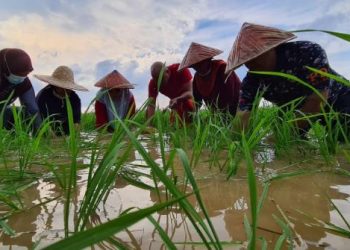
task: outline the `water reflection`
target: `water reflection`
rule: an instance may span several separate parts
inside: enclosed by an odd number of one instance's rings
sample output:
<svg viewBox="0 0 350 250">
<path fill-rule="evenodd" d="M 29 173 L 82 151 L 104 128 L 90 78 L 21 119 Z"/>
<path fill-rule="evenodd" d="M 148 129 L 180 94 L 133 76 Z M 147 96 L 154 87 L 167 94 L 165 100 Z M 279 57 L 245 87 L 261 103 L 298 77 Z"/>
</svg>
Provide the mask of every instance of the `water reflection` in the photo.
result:
<svg viewBox="0 0 350 250">
<path fill-rule="evenodd" d="M 273 181 L 270 186 L 269 193 L 259 217 L 259 226 L 258 235 L 267 239 L 271 250 L 282 231 L 273 218 L 273 214 L 282 219 L 279 207 L 290 221 L 290 225 L 299 237 L 295 237 L 294 249 L 320 248 L 335 249 L 347 249 L 350 240 L 341 237 L 324 230 L 314 218 L 345 227 L 341 219 L 329 202 L 329 196 L 346 218 L 350 220 L 350 179 L 330 172 L 305 175 Z M 210 169 L 207 160 L 211 156 L 203 154 L 198 165 L 193 171 L 200 189 L 201 196 L 219 236 L 221 241 L 246 241 L 247 237 L 245 233 L 243 222 L 244 215 L 250 216 L 249 190 L 246 178 L 246 169 L 244 165 L 240 166 L 236 177 L 226 181 L 226 175 L 213 167 Z M 33 187 L 24 191 L 22 195 L 26 207 L 33 207 L 27 211 L 11 216 L 8 222 L 18 233 L 14 238 L 1 234 L 1 247 L 30 248 L 38 241 L 42 247 L 55 241 L 59 238 L 63 238 L 63 199 L 59 198 L 48 203 L 42 204 L 46 200 L 61 196 L 61 192 L 52 180 L 47 178 L 41 180 Z M 130 184 L 122 175 L 128 175 L 152 186 L 151 169 L 137 152 L 132 152 L 126 164 L 118 177 L 105 202 L 100 204 L 96 212 L 89 221 L 88 227 L 94 226 L 115 218 L 130 207 L 145 208 L 166 200 L 166 190 L 160 185 L 160 197 L 157 192 L 138 188 Z M 154 214 L 154 218 L 163 228 L 174 242 L 183 242 L 200 241 L 199 237 L 183 212 L 177 205 Z M 144 220 L 113 237 L 130 249 L 166 249 L 159 235 L 149 220 Z M 274 154 L 271 148 L 262 151 L 255 155 L 255 160 L 261 164 L 256 164 L 256 173 L 259 183 L 267 180 L 272 176 L 276 176 L 282 167 L 293 165 L 289 162 L 274 159 Z M 84 196 L 86 188 L 88 173 L 86 168 L 79 171 L 77 190 L 72 201 L 71 225 L 76 217 L 80 203 Z M 161 153 L 159 147 L 150 139 L 146 137 L 140 137 L 141 142 L 151 157 L 162 167 Z M 179 178 L 178 184 L 180 189 L 185 188 L 183 178 L 183 167 L 181 161 L 175 157 L 174 161 L 176 174 Z M 90 159 L 92 153 L 85 149 L 79 161 L 80 165 L 87 164 L 83 158 Z M 96 246 L 97 249 L 114 249 L 110 243 L 101 243 Z M 199 211 L 199 206 L 194 196 L 189 196 L 188 201 Z M 178 249 L 194 249 L 193 245 L 177 244 Z M 66 155 L 66 159 L 56 159 L 62 165 L 66 165 L 70 159 Z M 309 164 L 295 166 L 294 170 L 303 169 L 308 170 Z M 166 157 L 168 157 L 169 145 L 166 145 Z M 187 192 L 191 192 L 190 188 L 186 187 Z M 230 250 L 236 246 L 229 246 Z M 261 186 L 258 193 L 261 194 Z"/>
</svg>

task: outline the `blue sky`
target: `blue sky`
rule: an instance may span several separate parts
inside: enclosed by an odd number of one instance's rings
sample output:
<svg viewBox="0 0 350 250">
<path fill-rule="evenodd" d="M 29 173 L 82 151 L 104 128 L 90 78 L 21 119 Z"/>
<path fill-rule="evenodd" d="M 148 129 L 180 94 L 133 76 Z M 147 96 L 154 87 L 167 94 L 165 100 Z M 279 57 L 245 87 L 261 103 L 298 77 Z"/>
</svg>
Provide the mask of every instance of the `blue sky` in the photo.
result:
<svg viewBox="0 0 350 250">
<path fill-rule="evenodd" d="M 225 52 L 217 57 L 226 60 L 235 38 L 243 22 L 251 22 L 289 30 L 313 28 L 350 33 L 350 0 L 284 0 L 274 1 L 198 0 L 194 1 L 172 0 L 167 1 L 153 0 L 12 0 L 3 2 L 0 11 L 0 48 L 13 47 L 22 48 L 31 55 L 35 74 L 51 74 L 58 65 L 67 65 L 74 70 L 76 82 L 87 87 L 91 91 L 87 93 L 79 92 L 84 108 L 92 100 L 98 89 L 93 86 L 96 81 L 114 69 L 118 69 L 130 82 L 137 84 L 137 88 L 133 91 L 138 107 L 146 100 L 150 65 L 155 61 L 164 61 L 169 64 L 181 61 L 189 45 L 193 41 L 217 48 Z M 298 33 L 298 40 L 309 40 L 317 42 L 326 49 L 331 66 L 342 75 L 350 78 L 349 60 L 350 56 L 350 44 L 344 41 L 322 33 Z M 46 85 L 31 77 L 36 92 Z M 166 106 L 168 102 L 166 98 L 159 98 L 160 106 Z M 242 67 L 237 72 L 240 77 L 244 77 L 246 70 Z"/>
</svg>

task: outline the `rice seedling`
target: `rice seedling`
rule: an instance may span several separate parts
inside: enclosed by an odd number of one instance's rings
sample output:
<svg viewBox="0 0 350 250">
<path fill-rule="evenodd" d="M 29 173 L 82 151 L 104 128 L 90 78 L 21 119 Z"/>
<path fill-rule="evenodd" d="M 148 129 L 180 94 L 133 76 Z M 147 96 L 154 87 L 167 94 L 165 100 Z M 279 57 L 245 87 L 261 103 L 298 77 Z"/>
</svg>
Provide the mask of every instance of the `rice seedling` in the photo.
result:
<svg viewBox="0 0 350 250">
<path fill-rule="evenodd" d="M 58 249 L 81 249 L 87 247 L 104 240 L 123 230 L 141 220 L 148 217 L 148 216 L 157 211 L 161 210 L 174 203 L 179 201 L 185 197 L 180 197 L 180 198 L 159 204 L 153 206 L 148 208 L 138 210 L 138 211 L 126 213 L 106 223 L 97 226 L 91 229 L 86 230 L 75 234 L 65 239 L 51 245 L 43 249 L 51 250 Z"/>
<path fill-rule="evenodd" d="M 128 146 L 124 153 L 121 150 L 125 143 L 122 141 L 123 137 L 123 133 L 118 133 L 118 131 L 115 131 L 112 141 L 97 168 L 95 170 L 92 164 L 90 165 L 88 177 L 87 186 L 81 205 L 79 209 L 77 222 L 75 226 L 75 230 L 76 232 L 84 230 L 85 227 L 90 215 L 94 213 L 101 201 L 107 198 L 108 193 L 111 187 L 115 182 L 116 177 L 118 172 L 125 162 L 130 152 L 131 148 L 132 147 Z"/>
<path fill-rule="evenodd" d="M 12 108 L 12 112 L 14 119 L 14 146 L 17 150 L 18 158 L 18 168 L 19 174 L 18 178 L 23 179 L 24 174 L 38 150 L 42 139 L 44 135 L 45 135 L 49 128 L 49 122 L 44 122 L 35 136 L 31 137 L 32 125 L 36 117 L 31 118 L 29 121 L 23 119 L 24 115 L 22 111 L 18 112 L 16 108 Z"/>
<path fill-rule="evenodd" d="M 120 122 L 121 126 L 122 126 L 136 149 L 142 156 L 145 161 L 151 168 L 155 175 L 167 188 L 174 198 L 179 198 L 183 196 L 182 194 L 171 180 L 167 176 L 161 168 L 154 161 L 136 138 L 121 120 Z M 198 234 L 201 238 L 204 244 L 209 248 L 210 248 L 209 242 L 213 243 L 216 249 L 221 249 L 221 246 L 219 244 L 215 244 L 215 240 L 207 227 L 203 222 L 201 218 L 198 213 L 186 199 L 181 199 L 183 200 L 179 200 L 179 204 L 188 217 L 195 229 Z"/>
</svg>

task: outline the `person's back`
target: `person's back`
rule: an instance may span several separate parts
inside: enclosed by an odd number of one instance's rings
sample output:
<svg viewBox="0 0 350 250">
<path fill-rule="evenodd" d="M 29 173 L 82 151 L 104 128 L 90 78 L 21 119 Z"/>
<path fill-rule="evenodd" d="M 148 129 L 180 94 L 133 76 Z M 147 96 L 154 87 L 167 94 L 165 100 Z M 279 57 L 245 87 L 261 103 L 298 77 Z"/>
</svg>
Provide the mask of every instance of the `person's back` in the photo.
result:
<svg viewBox="0 0 350 250">
<path fill-rule="evenodd" d="M 147 109 L 147 118 L 153 117 L 155 110 L 156 100 L 159 92 L 166 96 L 170 99 L 169 108 L 173 109 L 176 113 L 172 112 L 171 118 L 171 122 L 174 122 L 176 114 L 182 121 L 190 122 L 190 112 L 192 112 L 196 109 L 193 101 L 192 90 L 192 75 L 188 69 L 178 72 L 179 64 L 173 64 L 166 67 L 163 63 L 159 62 L 155 62 L 151 67 L 151 74 L 152 78 L 149 83 L 148 89 L 148 93 L 149 101 Z M 160 85 L 161 86 L 157 86 L 159 81 Z M 161 75 L 162 75 L 162 79 L 159 79 Z"/>
<path fill-rule="evenodd" d="M 55 90 L 55 86 L 49 85 L 43 89 L 39 91 L 36 98 L 41 114 L 44 119 L 48 118 L 50 122 L 52 122 L 51 126 L 56 134 L 57 135 L 69 134 L 69 127 L 68 120 L 67 105 L 65 96 L 60 96 Z M 81 103 L 80 99 L 74 91 L 70 91 L 68 95 L 69 102 L 72 108 L 73 114 L 73 120 L 74 124 L 79 124 L 81 120 Z"/>
<path fill-rule="evenodd" d="M 193 95 L 198 111 L 204 102 L 208 108 L 209 107 L 212 112 L 228 112 L 232 115 L 235 115 L 237 107 L 240 85 L 240 81 L 235 72 L 231 72 L 229 75 L 225 74 L 226 63 L 222 60 L 213 60 L 215 56 L 220 55 L 223 51 L 212 47 L 206 46 L 192 41 L 179 67 L 178 71 L 188 70 L 188 68 L 193 68 L 196 72 L 193 81 Z"/>
<path fill-rule="evenodd" d="M 67 105 L 67 97 L 72 109 L 73 122 L 76 130 L 79 127 L 81 119 L 81 102 L 79 97 L 74 90 L 87 91 L 86 88 L 75 83 L 73 71 L 68 66 L 58 66 L 51 75 L 34 75 L 36 78 L 49 84 L 38 93 L 36 99 L 40 108 L 40 112 L 43 118 L 49 118 L 53 132 L 57 135 L 67 135 L 70 133 L 69 128 Z"/>
</svg>

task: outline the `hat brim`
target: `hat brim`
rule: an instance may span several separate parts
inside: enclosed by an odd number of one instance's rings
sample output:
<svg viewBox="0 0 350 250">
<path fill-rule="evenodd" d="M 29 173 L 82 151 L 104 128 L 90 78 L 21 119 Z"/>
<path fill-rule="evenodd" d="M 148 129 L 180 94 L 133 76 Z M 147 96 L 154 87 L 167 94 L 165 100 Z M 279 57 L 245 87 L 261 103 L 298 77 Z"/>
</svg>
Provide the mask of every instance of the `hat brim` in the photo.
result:
<svg viewBox="0 0 350 250">
<path fill-rule="evenodd" d="M 88 89 L 74 82 L 68 81 L 63 81 L 54 77 L 46 75 L 35 75 L 33 76 L 42 81 L 55 86 L 58 87 L 65 89 L 81 91 L 88 91 Z"/>
<path fill-rule="evenodd" d="M 223 51 L 215 48 L 212 48 L 196 43 L 197 49 L 193 48 L 191 50 L 191 46 L 195 43 L 192 43 L 191 45 L 179 66 L 177 71 L 180 71 L 186 68 L 192 67 L 192 66 L 205 60 L 211 59 L 218 55 L 219 55 L 224 52 Z"/>
<path fill-rule="evenodd" d="M 108 89 L 134 89 L 136 85 L 134 84 L 123 84 L 116 86 L 109 86 L 101 84 L 98 84 L 98 83 L 94 85 L 96 87 Z"/>
<path fill-rule="evenodd" d="M 231 66 L 230 69 L 226 68 L 225 70 L 225 74 L 227 74 L 231 71 L 235 70 L 246 63 L 260 56 L 266 52 L 267 52 L 272 49 L 297 37 L 295 36 L 286 39 L 274 44 L 274 45 L 261 51 L 260 52 L 253 55 L 253 54 L 249 57 L 243 60 L 238 64 Z"/>
</svg>

